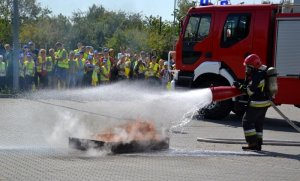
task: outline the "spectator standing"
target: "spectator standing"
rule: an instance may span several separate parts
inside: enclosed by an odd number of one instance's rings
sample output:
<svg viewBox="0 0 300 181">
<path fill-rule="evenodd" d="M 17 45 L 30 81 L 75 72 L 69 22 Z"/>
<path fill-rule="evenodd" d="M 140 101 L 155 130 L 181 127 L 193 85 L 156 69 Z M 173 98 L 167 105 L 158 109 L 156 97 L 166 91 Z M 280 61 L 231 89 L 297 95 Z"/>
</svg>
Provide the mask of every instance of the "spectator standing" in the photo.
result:
<svg viewBox="0 0 300 181">
<path fill-rule="evenodd" d="M 146 55 L 144 51 L 141 51 L 140 56 L 140 57 L 136 63 L 135 62 L 134 71 L 136 75 L 136 78 L 139 80 L 144 80 L 145 78 L 146 66 L 147 68 L 146 63 Z"/>
<path fill-rule="evenodd" d="M 32 88 L 34 84 L 35 68 L 35 64 L 33 60 L 33 56 L 32 58 L 31 53 L 27 53 L 27 59 L 24 63 L 25 69 L 25 90 L 28 91 L 32 90 Z"/>
<path fill-rule="evenodd" d="M 67 84 L 69 88 L 74 88 L 76 85 L 76 78 L 78 69 L 78 65 L 76 59 L 75 60 L 75 55 L 74 51 L 71 51 L 69 55 L 69 61 L 68 82 Z"/>
<path fill-rule="evenodd" d="M 102 63 L 101 61 L 100 74 L 100 80 L 101 80 L 100 84 L 108 84 L 110 81 L 110 66 L 108 65 L 108 61 L 107 59 L 103 59 Z"/>
<path fill-rule="evenodd" d="M 56 54 L 56 58 L 55 58 L 57 62 L 57 65 L 55 74 L 58 82 L 59 88 L 66 88 L 66 86 L 67 72 L 69 67 L 67 51 L 64 49 L 62 43 L 58 42 L 56 44 L 57 51 Z"/>
<path fill-rule="evenodd" d="M 169 88 L 168 85 L 170 83 L 171 79 L 171 75 L 168 69 L 168 63 L 166 60 L 164 63 L 164 66 L 160 73 L 161 77 L 161 84 L 163 89 L 167 89 Z"/>
<path fill-rule="evenodd" d="M 5 90 L 6 82 L 6 62 L 4 62 L 4 60 L 3 55 L 0 55 L 0 91 L 1 91 Z"/>
<path fill-rule="evenodd" d="M 85 69 L 84 84 L 86 86 L 91 86 L 92 84 L 92 77 L 94 69 L 93 59 L 93 55 L 89 55 L 88 58 L 85 63 Z"/>
<path fill-rule="evenodd" d="M 82 52 L 81 50 L 78 55 L 77 62 L 78 69 L 77 74 L 77 81 L 76 79 L 77 85 L 78 87 L 82 87 L 83 85 L 84 76 L 85 72 L 85 59 L 83 58 L 84 54 L 83 50 Z"/>
<path fill-rule="evenodd" d="M 46 88 L 48 84 L 47 69 L 46 65 L 47 61 L 46 50 L 44 49 L 40 49 L 38 56 L 38 59 L 36 65 L 36 71 L 38 75 L 39 83 L 37 88 L 39 89 L 42 88 L 42 89 Z"/>
<path fill-rule="evenodd" d="M 118 74 L 118 80 L 123 80 L 127 79 L 126 75 L 125 74 L 126 61 L 126 57 L 123 53 L 121 56 L 120 54 L 120 58 L 117 64 Z"/>
<path fill-rule="evenodd" d="M 29 42 L 28 43 L 29 51 L 33 60 L 35 63 L 35 68 L 37 68 L 37 64 L 39 51 L 35 46 L 35 43 L 31 41 Z M 35 69 L 34 81 L 35 87 L 38 88 L 39 80 L 38 72 Z"/>
<path fill-rule="evenodd" d="M 24 91 L 25 89 L 25 67 L 24 62 L 27 60 L 27 56 L 26 55 L 28 52 L 27 52 L 24 57 L 24 54 L 20 57 L 19 62 L 19 89 L 20 91 Z M 25 56 L 26 58 L 24 58 Z"/>
<path fill-rule="evenodd" d="M 13 53 L 10 45 L 9 44 L 5 44 L 4 46 L 5 50 L 4 60 L 6 63 L 7 69 L 6 80 L 7 88 L 10 90 L 12 90 L 13 86 Z"/>
<path fill-rule="evenodd" d="M 54 88 L 55 78 L 54 80 L 54 75 L 55 59 L 55 52 L 53 48 L 51 48 L 50 50 L 49 48 L 49 52 L 46 60 L 46 68 L 47 72 L 48 86 L 50 88 Z"/>
<path fill-rule="evenodd" d="M 158 75 L 159 71 L 159 64 L 157 62 L 157 57 L 152 55 L 151 60 L 149 64 L 148 71 L 148 80 L 151 85 L 156 85 L 160 84 Z"/>
</svg>

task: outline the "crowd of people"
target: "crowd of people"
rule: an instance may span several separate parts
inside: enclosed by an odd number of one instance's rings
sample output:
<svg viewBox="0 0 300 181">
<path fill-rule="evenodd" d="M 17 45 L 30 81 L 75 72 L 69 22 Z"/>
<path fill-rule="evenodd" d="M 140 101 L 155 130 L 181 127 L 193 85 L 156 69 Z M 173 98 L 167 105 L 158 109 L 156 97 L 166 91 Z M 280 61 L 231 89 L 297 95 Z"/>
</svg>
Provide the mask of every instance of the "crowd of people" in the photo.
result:
<svg viewBox="0 0 300 181">
<path fill-rule="evenodd" d="M 110 48 L 104 48 L 100 51 L 95 49 L 91 46 L 85 46 L 79 42 L 76 50 L 67 51 L 64 47 L 62 43 L 58 42 L 55 44 L 55 48 L 45 49 L 37 49 L 32 41 L 24 45 L 18 59 L 19 87 L 19 91 L 29 91 L 48 88 L 53 89 L 58 89 L 77 88 L 103 85 L 118 81 L 133 80 L 142 80 L 146 81 L 150 84 L 161 86 L 166 89 L 169 87 L 172 75 L 168 69 L 168 62 L 154 55 L 141 51 L 137 53 L 133 53 L 129 48 L 118 53 Z M 5 53 L 0 56 L 0 91 L 11 90 L 13 86 L 13 55 L 11 46 L 5 43 Z M 170 67 L 176 66 L 172 60 Z"/>
</svg>

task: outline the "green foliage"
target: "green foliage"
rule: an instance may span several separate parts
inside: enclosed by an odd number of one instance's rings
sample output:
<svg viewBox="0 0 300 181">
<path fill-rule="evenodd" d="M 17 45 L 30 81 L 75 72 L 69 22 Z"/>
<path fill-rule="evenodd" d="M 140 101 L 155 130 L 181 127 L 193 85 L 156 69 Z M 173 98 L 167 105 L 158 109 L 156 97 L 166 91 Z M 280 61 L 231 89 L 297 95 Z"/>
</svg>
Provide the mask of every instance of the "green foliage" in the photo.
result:
<svg viewBox="0 0 300 181">
<path fill-rule="evenodd" d="M 35 42 L 37 47 L 51 49 L 57 41 L 61 41 L 68 50 L 76 49 L 77 42 L 82 42 L 86 45 L 90 45 L 99 50 L 105 47 L 114 48 L 117 52 L 124 48 L 130 48 L 135 51 L 145 50 L 150 51 L 154 50 L 159 53 L 166 52 L 173 49 L 177 36 L 178 24 L 173 24 L 173 22 L 164 21 L 159 17 L 143 17 L 138 13 L 129 14 L 121 11 L 117 12 L 109 11 L 102 6 L 92 5 L 87 12 L 78 11 L 73 13 L 72 17 L 68 18 L 61 14 L 57 16 L 51 15 L 51 11 L 47 8 L 43 9 L 35 0 L 25 0 L 19 1 L 20 17 L 20 41 L 22 45 L 30 41 Z M 11 42 L 12 37 L 11 26 L 11 18 L 12 0 L 0 1 L 0 41 L 7 43 Z M 176 10 L 176 19 L 179 20 L 179 17 L 186 13 L 187 9 L 193 4 L 187 0 L 178 0 L 178 6 L 179 10 Z"/>
<path fill-rule="evenodd" d="M 176 19 L 179 21 L 185 16 L 186 16 L 186 14 L 189 9 L 190 8 L 196 5 L 196 1 L 186 0 L 178 0 L 177 5 L 178 7 L 179 8 L 175 10 Z"/>
</svg>

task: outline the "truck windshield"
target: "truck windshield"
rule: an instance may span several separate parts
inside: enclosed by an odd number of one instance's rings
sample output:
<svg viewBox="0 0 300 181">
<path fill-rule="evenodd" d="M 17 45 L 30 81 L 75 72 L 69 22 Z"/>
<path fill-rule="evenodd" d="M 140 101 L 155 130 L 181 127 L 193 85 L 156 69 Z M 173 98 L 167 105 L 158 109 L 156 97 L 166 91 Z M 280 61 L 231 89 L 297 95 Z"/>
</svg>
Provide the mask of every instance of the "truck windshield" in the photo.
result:
<svg viewBox="0 0 300 181">
<path fill-rule="evenodd" d="M 210 28 L 211 20 L 211 15 L 207 15 L 194 15 L 189 18 L 189 21 L 187 27 L 185 31 L 184 37 L 184 41 L 201 41 L 208 37 Z"/>
</svg>

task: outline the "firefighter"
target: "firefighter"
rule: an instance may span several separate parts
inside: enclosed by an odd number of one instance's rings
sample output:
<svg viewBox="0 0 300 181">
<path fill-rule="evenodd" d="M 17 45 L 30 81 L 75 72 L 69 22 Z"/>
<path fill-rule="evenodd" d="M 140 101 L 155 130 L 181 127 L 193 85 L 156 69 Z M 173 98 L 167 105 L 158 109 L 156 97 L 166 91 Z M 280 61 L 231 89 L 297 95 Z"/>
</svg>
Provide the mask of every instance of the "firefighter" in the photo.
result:
<svg viewBox="0 0 300 181">
<path fill-rule="evenodd" d="M 238 82 L 234 82 L 234 86 L 241 90 L 243 92 L 247 94 L 249 98 L 248 101 L 248 105 L 245 113 L 242 119 L 243 128 L 246 141 L 249 145 L 241 147 L 244 150 L 251 150 L 260 151 L 263 143 L 263 124 L 268 107 L 270 107 L 270 100 L 268 95 L 266 86 L 267 66 L 263 65 L 259 57 L 255 54 L 250 54 L 252 55 L 247 56 L 244 61 L 244 65 L 246 69 L 246 74 L 245 79 L 243 84 Z"/>
</svg>

